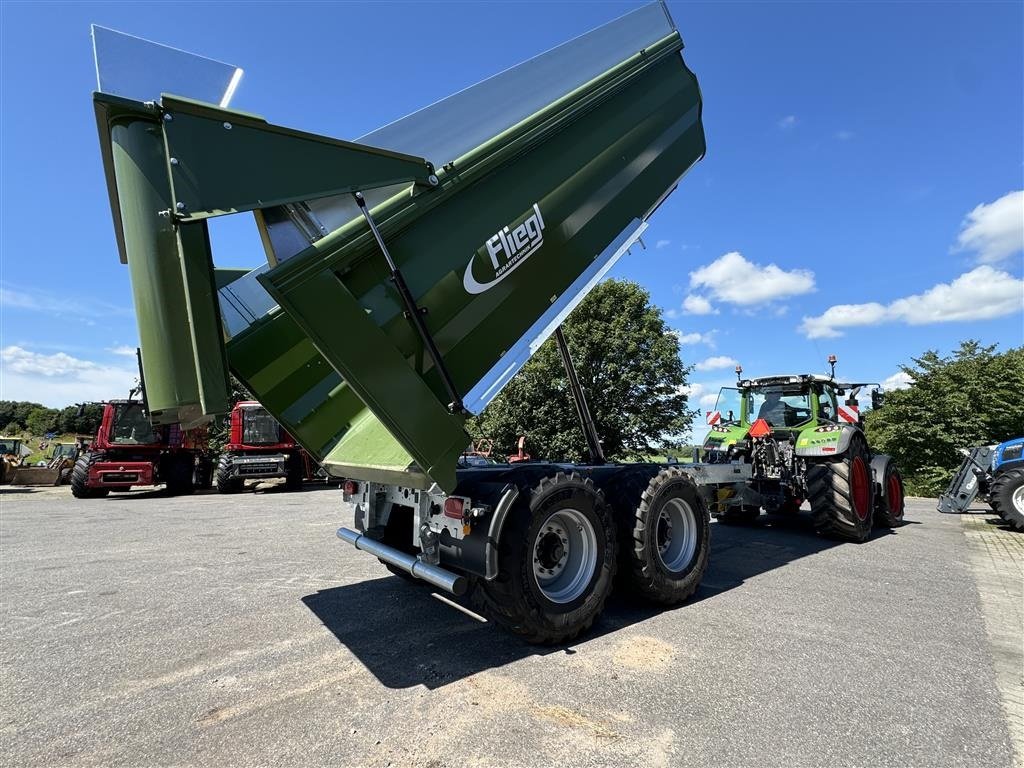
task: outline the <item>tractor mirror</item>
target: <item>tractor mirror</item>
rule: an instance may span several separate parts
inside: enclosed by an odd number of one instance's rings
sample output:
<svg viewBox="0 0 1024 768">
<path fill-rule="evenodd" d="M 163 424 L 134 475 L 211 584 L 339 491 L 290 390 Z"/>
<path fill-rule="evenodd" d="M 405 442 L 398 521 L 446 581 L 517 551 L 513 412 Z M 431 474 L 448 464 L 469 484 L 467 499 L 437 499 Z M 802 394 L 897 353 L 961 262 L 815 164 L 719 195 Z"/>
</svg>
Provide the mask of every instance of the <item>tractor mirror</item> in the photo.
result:
<svg viewBox="0 0 1024 768">
<path fill-rule="evenodd" d="M 871 394 L 871 401 L 872 409 L 878 409 L 883 406 L 885 398 L 885 393 L 879 390 L 874 390 Z"/>
</svg>

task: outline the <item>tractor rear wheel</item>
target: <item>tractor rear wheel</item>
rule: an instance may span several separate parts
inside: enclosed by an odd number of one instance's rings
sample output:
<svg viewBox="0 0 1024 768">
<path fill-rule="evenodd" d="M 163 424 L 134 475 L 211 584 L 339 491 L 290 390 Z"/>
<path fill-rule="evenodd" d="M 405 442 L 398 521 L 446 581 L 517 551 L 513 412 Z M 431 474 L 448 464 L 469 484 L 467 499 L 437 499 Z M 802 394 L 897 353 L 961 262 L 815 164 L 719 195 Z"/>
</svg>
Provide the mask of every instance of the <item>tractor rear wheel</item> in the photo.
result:
<svg viewBox="0 0 1024 768">
<path fill-rule="evenodd" d="M 71 490 L 74 497 L 79 499 L 100 498 L 108 495 L 110 489 L 104 488 L 89 487 L 88 482 L 89 471 L 92 465 L 98 462 L 103 461 L 105 457 L 102 453 L 83 453 L 77 460 L 71 474 Z"/>
<path fill-rule="evenodd" d="M 483 583 L 480 598 L 484 609 L 491 620 L 531 643 L 553 644 L 569 641 L 590 627 L 602 611 L 612 586 L 617 564 L 615 528 L 610 507 L 590 479 L 584 479 L 577 473 L 560 472 L 541 480 L 528 499 L 522 499 L 513 507 L 501 533 L 498 560 L 499 572 L 495 580 Z"/>
<path fill-rule="evenodd" d="M 636 591 L 654 601 L 669 605 L 681 603 L 695 592 L 707 567 L 710 549 L 710 521 L 708 512 L 693 481 L 680 470 L 673 468 L 663 470 L 650 480 L 635 511 L 631 538 L 623 543 L 623 547 L 630 545 L 631 584 Z"/>
<path fill-rule="evenodd" d="M 845 455 L 833 461 L 812 465 L 808 468 L 807 483 L 814 527 L 819 534 L 833 538 L 856 542 L 866 541 L 872 529 L 873 499 L 869 454 L 862 438 L 854 436 Z"/>
<path fill-rule="evenodd" d="M 1024 531 L 1024 469 L 1008 469 L 997 474 L 991 485 L 990 493 L 991 505 L 994 511 L 1012 528 L 1018 531 Z"/>
<path fill-rule="evenodd" d="M 893 461 L 888 461 L 885 466 L 884 476 L 880 480 L 880 489 L 875 498 L 874 513 L 874 521 L 879 527 L 892 528 L 901 526 L 904 521 L 905 497 L 902 476 Z"/>
<path fill-rule="evenodd" d="M 752 524 L 758 520 L 761 512 L 760 507 L 749 505 L 738 505 L 729 507 L 718 515 L 718 521 L 723 524 L 730 525 L 748 525 Z"/>
<path fill-rule="evenodd" d="M 219 493 L 235 493 L 241 491 L 244 486 L 244 479 L 237 477 L 233 475 L 233 458 L 231 454 L 225 453 L 220 456 L 215 475 L 216 486 Z"/>
</svg>

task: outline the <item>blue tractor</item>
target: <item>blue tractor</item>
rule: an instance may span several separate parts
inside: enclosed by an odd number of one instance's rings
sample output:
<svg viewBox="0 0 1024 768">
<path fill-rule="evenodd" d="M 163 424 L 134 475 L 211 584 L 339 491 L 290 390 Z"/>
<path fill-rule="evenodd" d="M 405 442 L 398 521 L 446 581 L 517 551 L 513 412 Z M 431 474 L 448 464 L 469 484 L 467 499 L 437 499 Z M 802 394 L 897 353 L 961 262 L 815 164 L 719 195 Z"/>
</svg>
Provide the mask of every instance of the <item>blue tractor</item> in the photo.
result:
<svg viewBox="0 0 1024 768">
<path fill-rule="evenodd" d="M 965 460 L 955 475 L 947 491 L 940 497 L 938 506 L 939 512 L 952 513 L 964 512 L 979 497 L 989 505 L 1013 530 L 1024 531 L 1024 437 L 1017 437 L 997 445 L 978 446 L 962 450 Z"/>
</svg>

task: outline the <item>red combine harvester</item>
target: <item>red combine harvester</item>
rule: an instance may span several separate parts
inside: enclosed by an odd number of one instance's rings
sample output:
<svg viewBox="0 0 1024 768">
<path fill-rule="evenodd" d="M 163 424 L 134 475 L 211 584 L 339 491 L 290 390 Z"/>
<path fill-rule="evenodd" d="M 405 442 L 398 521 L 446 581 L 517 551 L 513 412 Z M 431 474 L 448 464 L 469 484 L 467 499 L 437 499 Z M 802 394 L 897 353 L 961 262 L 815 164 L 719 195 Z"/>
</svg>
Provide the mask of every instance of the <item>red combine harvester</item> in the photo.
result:
<svg viewBox="0 0 1024 768">
<path fill-rule="evenodd" d="M 286 486 L 290 491 L 301 488 L 303 480 L 312 478 L 315 469 L 309 456 L 286 430 L 257 401 L 242 401 L 235 405 L 230 416 L 230 438 L 221 455 L 216 470 L 216 486 L 220 493 L 234 493 L 243 490 L 246 480 L 286 479 Z"/>
<path fill-rule="evenodd" d="M 80 455 L 74 466 L 71 477 L 71 489 L 75 498 L 97 498 L 105 496 L 112 490 L 125 491 L 135 487 L 165 484 L 168 493 L 175 495 L 192 493 L 196 487 L 209 487 L 212 481 L 212 464 L 208 452 L 206 427 L 183 431 L 178 424 L 153 427 L 142 401 L 127 399 L 106 402 L 98 431 L 88 450 Z"/>
</svg>

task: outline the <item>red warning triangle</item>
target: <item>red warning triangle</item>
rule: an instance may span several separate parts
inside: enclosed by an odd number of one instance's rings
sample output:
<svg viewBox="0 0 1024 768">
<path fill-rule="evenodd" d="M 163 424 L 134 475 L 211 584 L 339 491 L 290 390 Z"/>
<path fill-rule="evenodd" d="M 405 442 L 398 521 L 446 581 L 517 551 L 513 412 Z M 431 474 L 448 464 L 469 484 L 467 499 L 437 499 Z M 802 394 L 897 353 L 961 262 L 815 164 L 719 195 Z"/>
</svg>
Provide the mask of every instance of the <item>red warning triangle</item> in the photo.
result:
<svg viewBox="0 0 1024 768">
<path fill-rule="evenodd" d="M 758 418 L 752 425 L 749 431 L 749 435 L 754 438 L 760 438 L 771 434 L 771 428 L 767 422 L 762 418 Z"/>
</svg>

